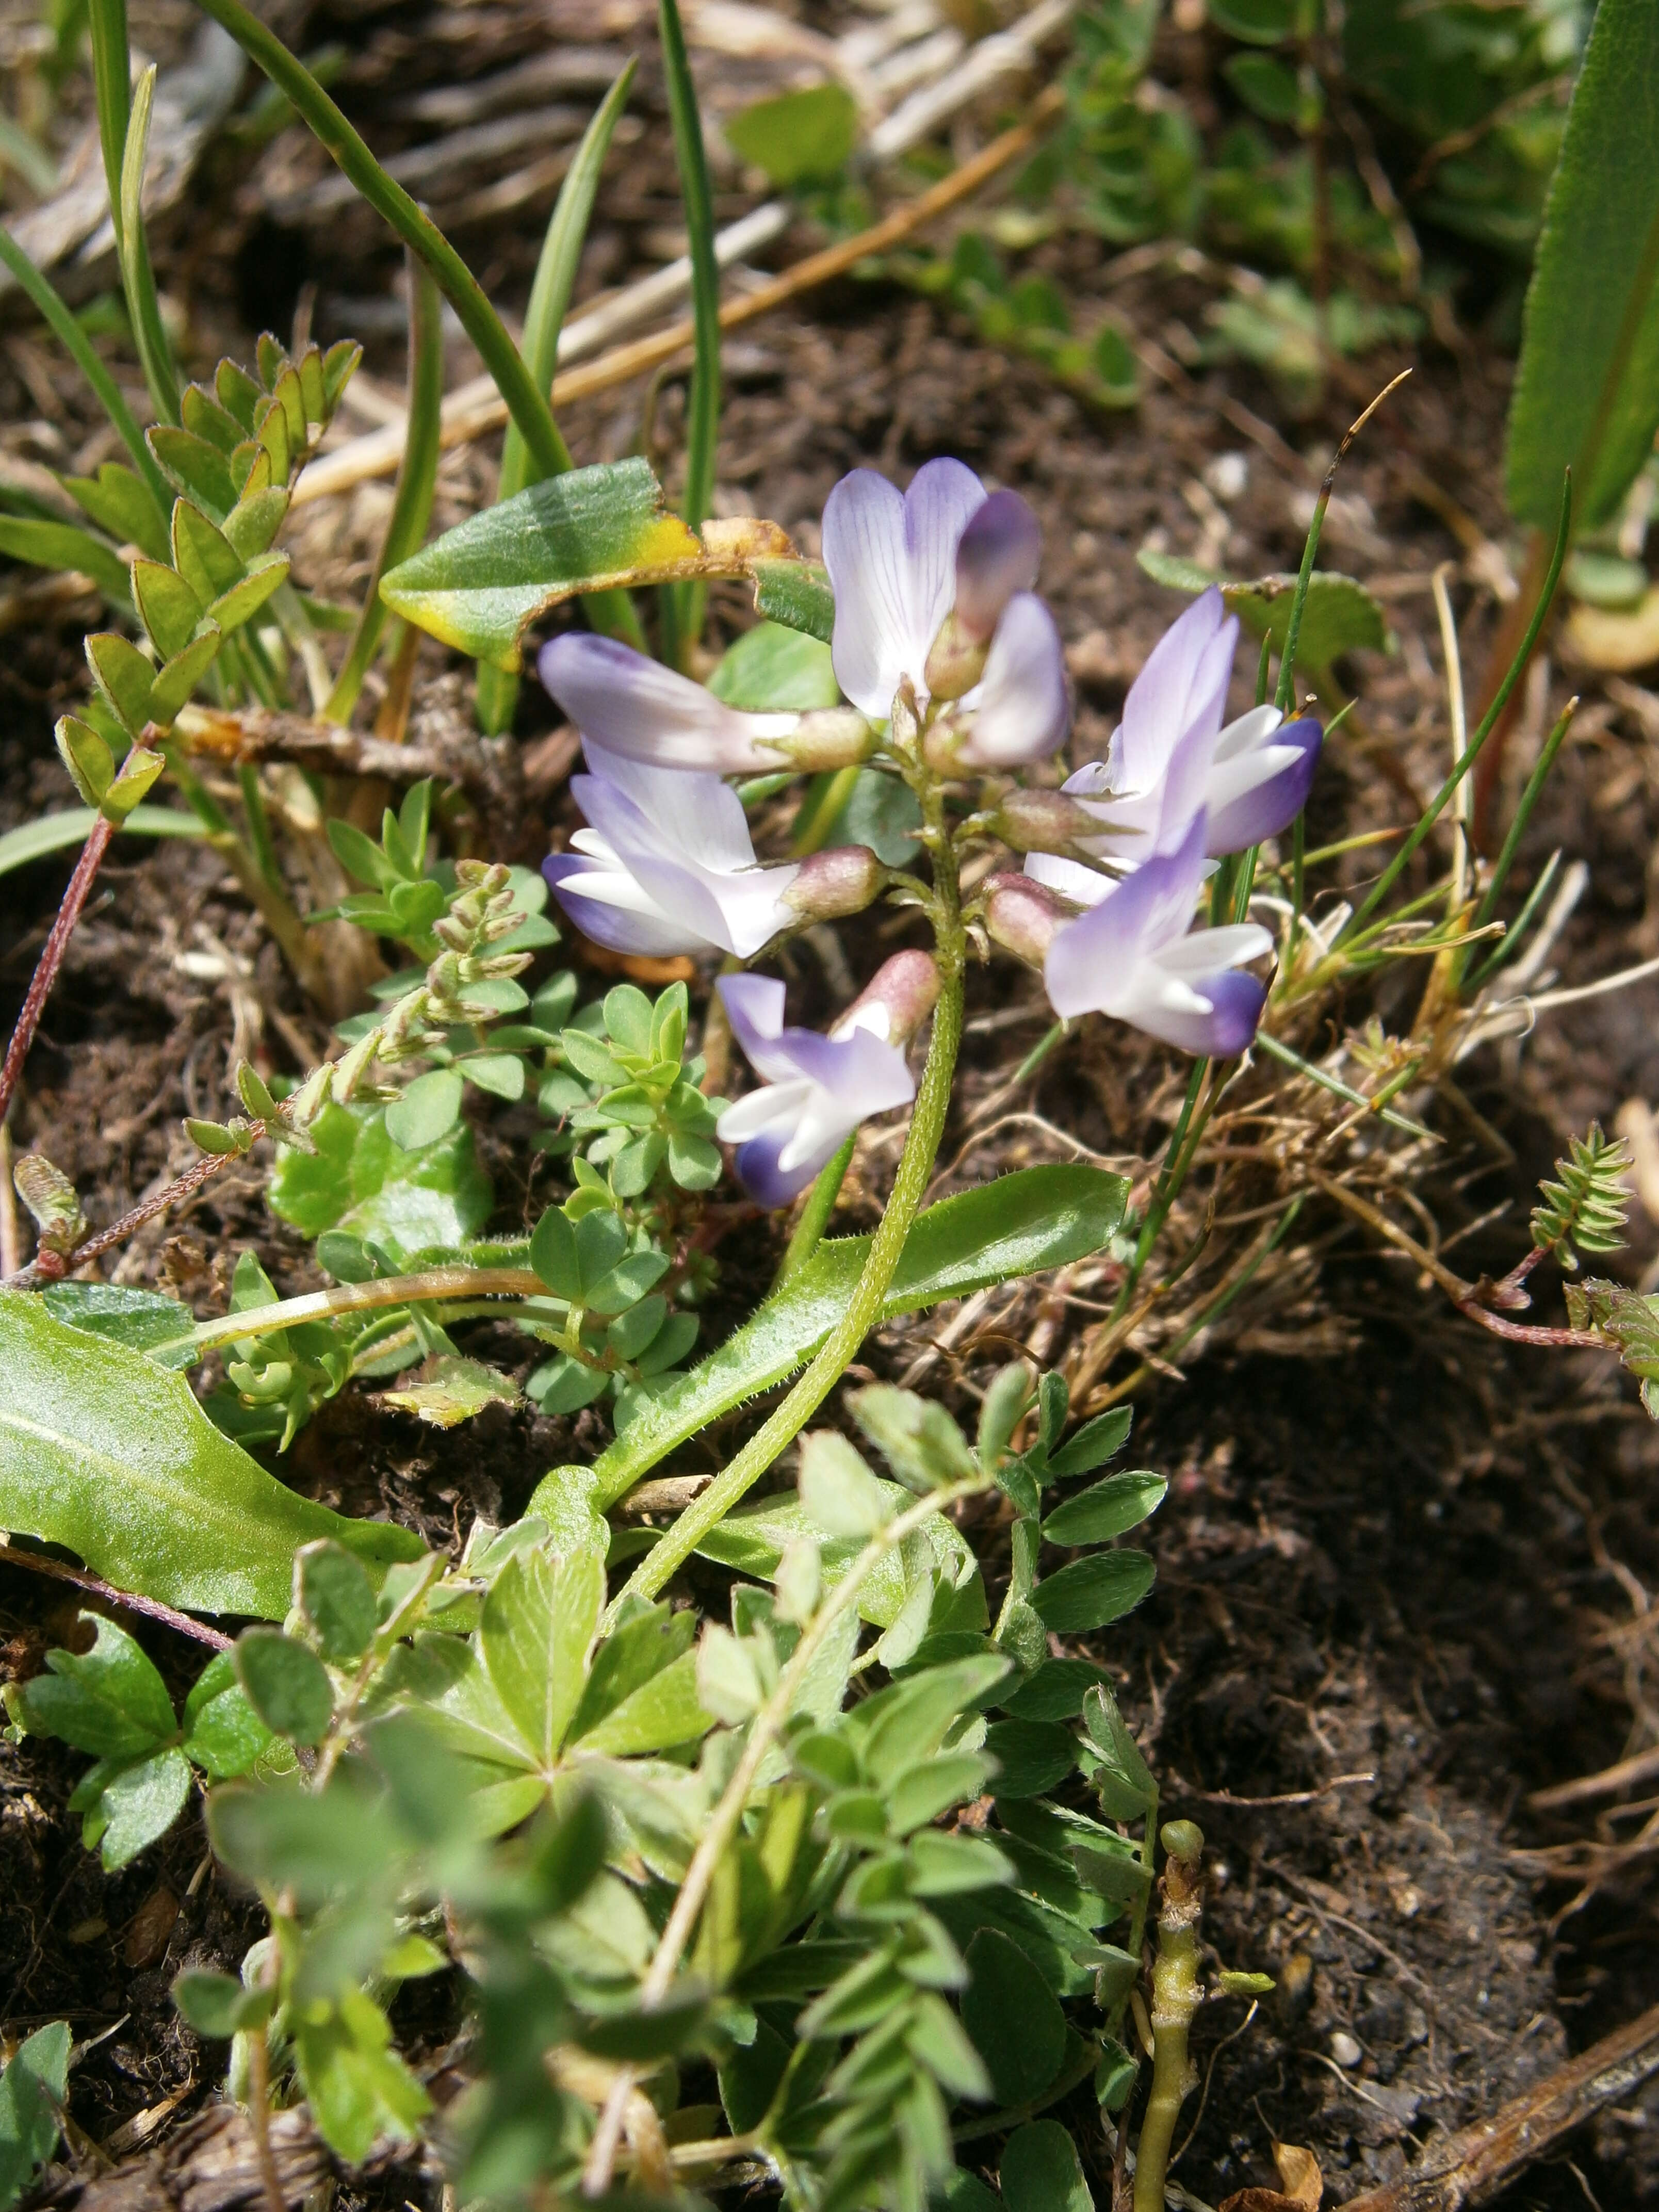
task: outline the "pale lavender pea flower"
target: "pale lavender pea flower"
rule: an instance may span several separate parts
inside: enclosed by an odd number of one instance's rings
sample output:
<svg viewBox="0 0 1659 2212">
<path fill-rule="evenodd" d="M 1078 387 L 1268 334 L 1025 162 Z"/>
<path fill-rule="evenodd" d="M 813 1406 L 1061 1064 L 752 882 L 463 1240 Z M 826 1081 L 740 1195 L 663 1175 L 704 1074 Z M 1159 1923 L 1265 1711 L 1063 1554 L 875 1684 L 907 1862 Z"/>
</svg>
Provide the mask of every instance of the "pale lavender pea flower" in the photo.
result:
<svg viewBox="0 0 1659 2212">
<path fill-rule="evenodd" d="M 1012 766 L 1045 757 L 1062 742 L 1070 722 L 1062 647 L 1051 617 L 1031 591 L 1041 548 L 1040 530 L 1026 502 L 1010 491 L 987 495 L 978 477 L 958 460 L 938 459 L 922 466 L 905 494 L 872 471 L 854 471 L 833 488 L 823 513 L 823 556 L 836 596 L 831 659 L 842 691 L 866 716 L 885 720 L 907 679 L 921 707 L 932 696 L 960 700 L 945 742 L 952 759 L 966 766 Z"/>
<path fill-rule="evenodd" d="M 573 921 L 593 941 L 617 951 L 660 957 L 714 947 L 741 958 L 750 957 L 782 929 L 801 918 L 785 901 L 800 872 L 799 863 L 764 868 L 757 866 L 743 806 L 735 792 L 714 775 L 650 767 L 606 751 L 591 740 L 584 746 L 591 774 L 572 777 L 571 790 L 590 825 L 574 835 L 571 853 L 550 856 L 543 872 Z"/>
<path fill-rule="evenodd" d="M 738 1147 L 735 1170 L 747 1193 L 763 1206 L 786 1205 L 811 1182 L 865 1118 L 911 1102 L 915 1087 L 902 1048 L 939 995 L 939 973 L 929 956 L 914 951 L 894 956 L 828 1034 L 784 1025 L 785 987 L 780 981 L 752 975 L 722 977 L 718 985 L 736 1040 L 765 1084 L 724 1111 L 716 1129 L 720 1139 Z"/>
<path fill-rule="evenodd" d="M 1045 988 L 1056 1012 L 1067 1018 L 1094 1011 L 1121 1019 L 1188 1053 L 1224 1059 L 1245 1050 L 1256 1034 L 1267 986 L 1242 970 L 1243 964 L 1271 951 L 1273 941 L 1267 930 L 1250 922 L 1194 930 L 1189 927 L 1205 868 L 1206 824 L 1200 812 L 1177 848 L 1152 855 L 1088 910 L 1057 926 L 1043 955 Z"/>
<path fill-rule="evenodd" d="M 1212 860 L 1244 849 L 1285 830 L 1305 804 L 1323 737 L 1318 722 L 1307 718 L 1286 724 L 1279 710 L 1267 705 L 1221 726 L 1239 626 L 1225 614 L 1220 592 L 1212 587 L 1183 612 L 1160 641 L 1126 697 L 1123 718 L 1104 762 L 1085 764 L 1061 787 L 1066 795 L 1100 802 L 1101 835 L 1075 839 L 1081 850 L 1131 869 L 1150 853 L 1176 845 L 1199 810 L 1206 814 L 1206 856 Z M 1082 903 L 1094 902 L 1109 890 L 1109 880 L 1076 862 L 1036 853 L 1026 862 L 1028 873 Z"/>
<path fill-rule="evenodd" d="M 617 641 L 588 633 L 571 632 L 548 641 L 538 658 L 541 683 L 582 734 L 611 755 L 659 767 L 720 775 L 765 773 L 782 769 L 817 769 L 849 764 L 866 757 L 875 740 L 864 718 L 850 708 L 757 713 L 732 708 L 702 686 Z"/>
<path fill-rule="evenodd" d="M 541 682 L 582 736 L 610 755 L 658 766 L 722 775 L 761 772 L 782 766 L 785 757 L 768 741 L 792 735 L 801 719 L 796 713 L 754 714 L 732 708 L 697 684 L 615 640 L 585 632 L 568 632 L 543 647 L 537 663 Z"/>
</svg>

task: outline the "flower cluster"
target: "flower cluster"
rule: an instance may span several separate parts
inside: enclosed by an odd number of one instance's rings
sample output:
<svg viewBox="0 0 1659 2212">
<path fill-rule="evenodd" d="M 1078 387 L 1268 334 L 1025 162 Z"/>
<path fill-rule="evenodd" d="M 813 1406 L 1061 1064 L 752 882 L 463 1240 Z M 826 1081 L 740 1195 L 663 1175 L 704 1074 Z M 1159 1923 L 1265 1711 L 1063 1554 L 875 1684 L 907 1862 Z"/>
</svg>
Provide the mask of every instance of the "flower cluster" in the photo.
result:
<svg viewBox="0 0 1659 2212">
<path fill-rule="evenodd" d="M 581 633 L 555 639 L 540 655 L 541 679 L 581 734 L 587 771 L 571 781 L 586 824 L 544 868 L 559 902 L 590 939 L 618 952 L 657 956 L 714 949 L 746 963 L 788 931 L 865 908 L 896 878 L 867 848 L 843 845 L 775 866 L 757 862 L 742 800 L 724 776 L 842 769 L 866 763 L 921 787 L 990 777 L 987 807 L 961 835 L 992 835 L 1024 854 L 1024 872 L 992 875 L 973 910 L 989 937 L 1039 967 L 1057 1014 L 1108 1013 L 1192 1053 L 1225 1056 L 1246 1048 L 1258 1027 L 1266 986 L 1246 969 L 1273 949 L 1261 926 L 1192 927 L 1200 887 L 1216 860 L 1281 833 L 1304 805 L 1322 740 L 1319 725 L 1264 707 L 1224 722 L 1239 625 L 1211 589 L 1173 623 L 1130 690 L 1108 753 L 1054 790 L 1010 787 L 1011 774 L 1052 757 L 1068 736 L 1070 704 L 1060 635 L 1035 586 L 1042 545 L 1036 516 L 1014 492 L 989 492 L 963 463 L 941 459 L 919 470 L 907 493 L 862 469 L 836 484 L 824 508 L 822 546 L 836 600 L 830 661 L 847 705 L 811 712 L 746 713 L 620 643 Z M 862 1120 L 915 1097 L 904 1050 L 938 998 L 939 971 L 927 953 L 891 958 L 826 1035 L 784 1025 L 784 985 L 757 975 L 725 975 L 719 988 L 733 1033 L 764 1086 L 726 1111 L 719 1125 L 744 1186 L 761 1204 L 783 1205 L 806 1186 Z"/>
</svg>

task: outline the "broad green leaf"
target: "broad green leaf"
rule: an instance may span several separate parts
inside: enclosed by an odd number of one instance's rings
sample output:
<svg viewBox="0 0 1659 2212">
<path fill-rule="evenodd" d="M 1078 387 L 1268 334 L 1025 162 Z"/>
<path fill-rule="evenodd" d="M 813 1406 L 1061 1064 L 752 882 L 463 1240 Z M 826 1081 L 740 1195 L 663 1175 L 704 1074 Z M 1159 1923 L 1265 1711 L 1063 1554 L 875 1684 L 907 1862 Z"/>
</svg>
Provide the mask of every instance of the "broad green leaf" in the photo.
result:
<svg viewBox="0 0 1659 2212">
<path fill-rule="evenodd" d="M 787 187 L 805 181 L 824 181 L 833 179 L 845 165 L 857 140 L 858 104 L 842 84 L 830 81 L 755 102 L 726 120 L 721 128 L 727 143 L 740 160 L 763 171 L 772 185 Z"/>
<path fill-rule="evenodd" d="M 492 1684 L 543 1772 L 551 1771 L 583 1691 L 586 1656 L 605 1597 L 605 1568 L 590 1552 L 557 1562 L 538 1549 L 518 1553 L 497 1578 L 486 1601 L 482 1632 L 483 1655 Z"/>
<path fill-rule="evenodd" d="M 1109 1477 L 1060 1505 L 1043 1522 L 1044 1539 L 1066 1547 L 1104 1543 L 1138 1525 L 1159 1507 L 1167 1492 L 1165 1479 L 1151 1471 L 1127 1471 Z"/>
<path fill-rule="evenodd" d="M 1056 2076 L 1066 2054 L 1066 2027 L 1061 2008 L 1040 1973 L 1017 1944 L 1001 1931 L 987 1929 L 976 1935 L 965 1954 L 970 1980 L 960 2000 L 963 2024 L 987 2067 L 999 2104 L 1018 2106 L 1035 2100 Z"/>
<path fill-rule="evenodd" d="M 624 1758 L 640 1757 L 697 1740 L 708 1731 L 714 1717 L 702 1708 L 697 1696 L 697 1654 L 687 1650 L 623 1698 L 579 1740 L 581 1752 Z"/>
<path fill-rule="evenodd" d="M 1122 1178 L 1089 1167 L 1055 1165 L 1024 1170 L 924 1210 L 914 1225 L 883 1309 L 884 1318 L 914 1311 L 1004 1280 L 1069 1263 L 1102 1249 L 1121 1223 L 1127 1188 Z M 637 1413 L 626 1431 L 596 1462 L 597 1504 L 607 1509 L 671 1450 L 746 1400 L 787 1378 L 808 1359 L 842 1316 L 868 1254 L 867 1238 L 829 1241 L 725 1346 Z"/>
<path fill-rule="evenodd" d="M 93 1649 L 83 1655 L 57 1649 L 47 1652 L 47 1671 L 20 1685 L 13 1700 L 25 1727 L 33 1733 L 52 1735 L 100 1759 L 123 1759 L 148 1753 L 177 1734 L 173 1708 L 160 1674 L 136 1640 L 110 1620 L 98 1617 Z"/>
<path fill-rule="evenodd" d="M 733 641 L 708 680 L 708 690 L 728 704 L 747 711 L 803 711 L 835 707 L 842 698 L 826 642 L 776 622 L 763 621 Z"/>
<path fill-rule="evenodd" d="M 76 1329 L 143 1352 L 165 1366 L 184 1368 L 195 1364 L 199 1358 L 193 1339 L 194 1316 L 179 1301 L 159 1294 L 118 1285 L 68 1280 L 48 1285 L 40 1295 L 53 1317 Z"/>
<path fill-rule="evenodd" d="M 1297 0 L 1208 0 L 1207 12 L 1212 21 L 1231 35 L 1255 45 L 1272 46 L 1290 36 L 1297 25 Z"/>
<path fill-rule="evenodd" d="M 1659 130 L 1655 129 L 1654 90 L 1659 83 L 1659 12 L 1649 0 L 1600 0 L 1572 99 L 1527 300 L 1522 342 L 1509 422 L 1506 478 L 1510 506 L 1517 519 L 1553 532 L 1559 516 L 1564 471 L 1573 469 L 1575 532 L 1595 528 L 1612 517 L 1650 451 L 1659 422 Z"/>
<path fill-rule="evenodd" d="M 1392 641 L 1381 605 L 1356 580 L 1338 573 L 1316 570 L 1310 579 L 1298 641 L 1298 665 L 1316 676 L 1327 669 L 1341 655 L 1360 649 L 1391 651 Z M 1196 594 L 1218 583 L 1230 611 L 1238 614 L 1244 629 L 1258 641 L 1269 636 L 1276 651 L 1282 651 L 1298 578 L 1292 574 L 1273 575 L 1249 582 L 1235 582 L 1183 558 L 1143 549 L 1137 556 L 1139 566 L 1158 583 Z M 1554 493 L 1559 508 L 1559 479 Z"/>
<path fill-rule="evenodd" d="M 411 1253 L 430 1247 L 454 1247 L 483 1228 L 494 1205 L 490 1181 L 478 1164 L 471 1130 L 459 1123 L 433 1146 L 409 1152 L 393 1142 L 379 1109 L 329 1104 L 311 1127 L 316 1153 L 282 1151 L 269 1188 L 269 1203 L 276 1214 L 312 1239 L 334 1228 Z"/>
<path fill-rule="evenodd" d="M 99 817 L 94 809 L 82 806 L 48 814 L 0 836 L 0 875 L 56 852 L 82 846 Z M 120 823 L 118 831 L 147 836 L 199 838 L 206 833 L 195 816 L 164 806 L 141 805 L 133 809 Z"/>
<path fill-rule="evenodd" d="M 190 1764 L 179 1748 L 169 1747 L 120 1769 L 107 1779 L 91 1807 L 82 1832 L 89 1846 L 95 1838 L 105 1871 L 115 1872 L 167 1832 L 182 1810 L 189 1795 L 191 1779 Z"/>
<path fill-rule="evenodd" d="M 527 623 L 561 599 L 634 582 L 660 580 L 704 563 L 704 546 L 682 520 L 665 510 L 661 487 L 645 460 L 632 460 L 573 471 L 536 485 L 465 521 L 390 571 L 381 582 L 381 596 L 393 612 L 473 657 L 512 671 L 520 665 L 519 639 Z"/>
<path fill-rule="evenodd" d="M 884 1490 L 851 1443 L 835 1431 L 813 1431 L 803 1438 L 800 1448 L 799 1497 L 807 1521 L 829 1536 L 860 1542 L 877 1534 L 886 1523 L 891 1510 Z"/>
<path fill-rule="evenodd" d="M 10 2207 L 56 2148 L 60 2132 L 58 2116 L 66 2101 L 71 2033 L 68 2023 L 58 2021 L 40 2029 L 16 2047 L 0 2077 L 0 2208 Z"/>
<path fill-rule="evenodd" d="M 700 1554 L 759 1580 L 772 1580 L 789 1547 L 803 1540 L 821 1540 L 821 1574 L 825 1587 L 834 1587 L 864 1547 L 862 1537 L 834 1537 L 815 1519 L 797 1495 L 782 1493 L 738 1508 L 710 1530 L 698 1547 Z M 939 1573 L 956 1589 L 971 1585 L 977 1571 L 973 1553 L 952 1522 L 942 1516 L 931 1518 L 898 1550 L 889 1553 L 860 1584 L 856 1609 L 860 1617 L 884 1630 L 894 1626 L 915 1586 L 918 1571 Z M 869 1477 L 884 1502 L 887 1518 L 907 1509 L 915 1500 L 901 1486 Z"/>
<path fill-rule="evenodd" d="M 240 2030 L 261 2026 L 270 2010 L 273 1991 L 249 1989 L 235 1976 L 210 1970 L 194 1969 L 179 1973 L 171 1991 L 179 2011 L 197 2033 L 216 2039 L 228 2039 Z"/>
<path fill-rule="evenodd" d="M 1131 1550 L 1106 1553 L 1076 1561 L 1040 1581 L 1031 1595 L 1031 1603 L 1047 1627 L 1060 1632 L 1081 1632 L 1103 1626 L 1133 1608 L 1147 1594 L 1155 1581 L 1155 1564 L 1146 1553 Z"/>
<path fill-rule="evenodd" d="M 274 1733 L 303 1747 L 320 1743 L 333 1716 L 333 1689 L 321 1661 L 307 1646 L 275 1629 L 256 1628 L 244 1632 L 234 1650 L 238 1679 L 256 1713 Z"/>
<path fill-rule="evenodd" d="M 1058 2121 L 1040 2118 L 1018 2128 L 1003 2148 L 998 2177 L 1006 2212 L 1093 2212 L 1093 2199 L 1084 2177 L 1070 2134 Z"/>
<path fill-rule="evenodd" d="M 303 1542 L 331 1535 L 374 1569 L 421 1554 L 420 1539 L 391 1524 L 348 1520 L 286 1489 L 210 1424 L 180 1374 L 167 1371 L 142 1354 L 64 1326 L 29 1293 L 0 1291 L 0 1527 L 65 1546 L 113 1585 L 184 1607 L 280 1620 L 289 1606 L 293 1553 Z"/>
<path fill-rule="evenodd" d="M 574 1743 L 690 1648 L 696 1632 L 696 1615 L 689 1609 L 672 1613 L 665 1606 L 654 1606 L 642 1616 L 624 1622 L 599 1644 L 568 1731 L 568 1740 Z M 566 1549 L 554 1539 L 552 1549 Z M 598 1549 L 590 1540 L 580 1548 Z"/>
</svg>

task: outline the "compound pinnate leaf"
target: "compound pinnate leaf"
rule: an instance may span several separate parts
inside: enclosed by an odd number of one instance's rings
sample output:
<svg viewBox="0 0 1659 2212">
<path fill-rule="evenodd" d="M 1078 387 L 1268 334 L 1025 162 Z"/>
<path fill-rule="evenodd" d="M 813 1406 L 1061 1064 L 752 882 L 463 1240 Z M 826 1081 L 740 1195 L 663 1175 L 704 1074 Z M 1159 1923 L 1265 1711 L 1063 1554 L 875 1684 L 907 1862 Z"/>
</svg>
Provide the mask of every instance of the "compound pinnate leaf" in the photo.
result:
<svg viewBox="0 0 1659 2212">
<path fill-rule="evenodd" d="M 28 1293 L 0 1290 L 0 1527 L 65 1546 L 113 1585 L 184 1607 L 279 1620 L 289 1605 L 292 1555 L 301 1544 L 325 1535 L 342 1542 L 374 1570 L 421 1553 L 420 1539 L 391 1524 L 347 1520 L 283 1487 L 210 1423 L 180 1374 L 167 1371 L 141 1353 L 64 1326 Z"/>
<path fill-rule="evenodd" d="M 261 2025 L 271 2008 L 271 1991 L 248 1989 L 236 1976 L 210 1970 L 191 1969 L 180 1973 L 172 1986 L 174 2003 L 187 2023 L 199 2034 L 218 2039 L 228 2039 L 239 2031 Z"/>
<path fill-rule="evenodd" d="M 246 1773 L 274 1745 L 274 1735 L 252 1709 L 237 1680 L 233 1654 L 225 1650 L 216 1655 L 190 1692 L 185 1705 L 183 1748 L 191 1762 L 216 1781 Z"/>
<path fill-rule="evenodd" d="M 1113 1455 L 1128 1437 L 1133 1422 L 1133 1409 L 1127 1406 L 1113 1408 L 1088 1422 L 1048 1458 L 1046 1472 L 1048 1480 L 1060 1480 L 1092 1471 Z"/>
</svg>

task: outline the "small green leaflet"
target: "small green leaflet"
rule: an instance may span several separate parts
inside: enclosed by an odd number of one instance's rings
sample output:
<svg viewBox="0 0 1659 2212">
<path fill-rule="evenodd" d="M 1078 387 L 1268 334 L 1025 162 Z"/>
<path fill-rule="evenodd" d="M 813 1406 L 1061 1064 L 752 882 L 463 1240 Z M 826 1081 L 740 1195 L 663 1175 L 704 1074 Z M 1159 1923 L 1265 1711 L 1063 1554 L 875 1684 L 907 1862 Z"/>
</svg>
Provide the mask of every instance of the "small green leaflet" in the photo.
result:
<svg viewBox="0 0 1659 2212">
<path fill-rule="evenodd" d="M 18 2046 L 0 2077 L 0 2212 L 13 2204 L 56 2148 L 60 2132 L 58 2115 L 67 2098 L 67 2078 L 71 2036 L 68 2023 L 58 2021 L 41 2028 Z"/>
</svg>

